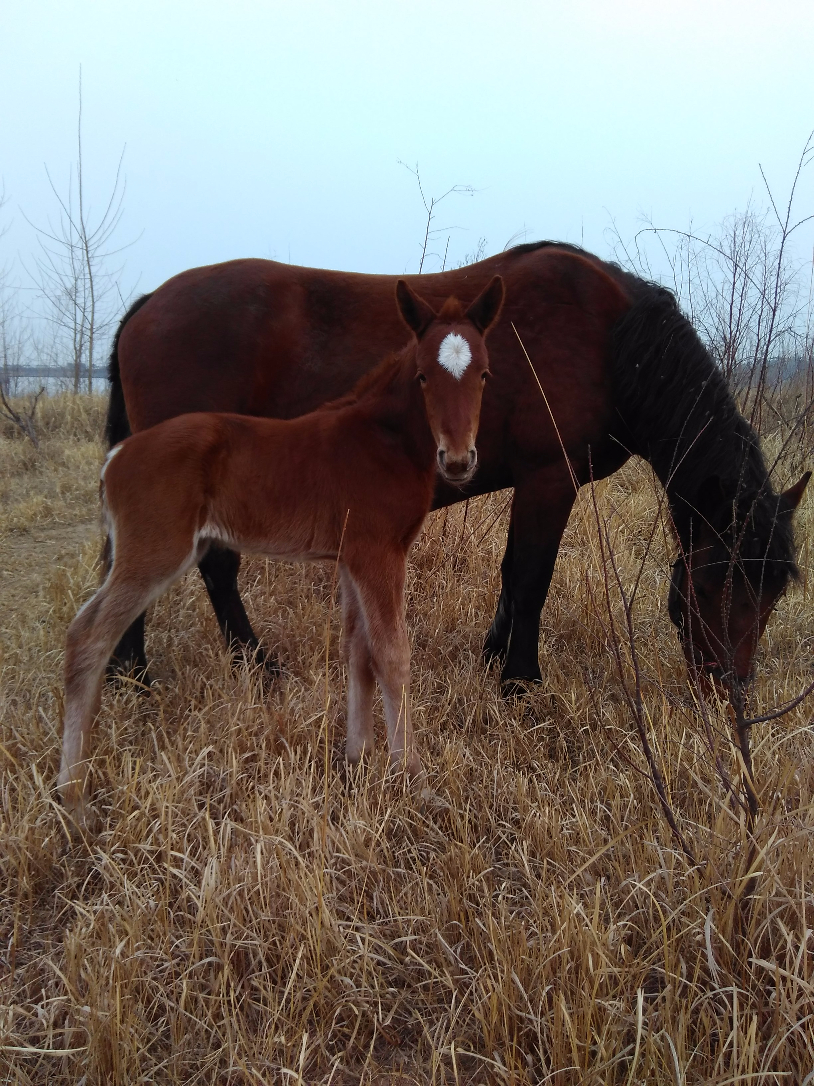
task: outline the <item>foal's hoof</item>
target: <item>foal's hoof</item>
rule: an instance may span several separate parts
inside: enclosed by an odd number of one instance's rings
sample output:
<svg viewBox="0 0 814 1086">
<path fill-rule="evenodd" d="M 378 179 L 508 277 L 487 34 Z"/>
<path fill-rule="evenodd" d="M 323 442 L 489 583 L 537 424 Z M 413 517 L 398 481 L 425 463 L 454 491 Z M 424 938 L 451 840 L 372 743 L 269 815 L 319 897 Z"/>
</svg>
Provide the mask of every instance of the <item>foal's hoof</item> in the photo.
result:
<svg viewBox="0 0 814 1086">
<path fill-rule="evenodd" d="M 388 777 L 392 780 L 402 780 L 407 786 L 410 792 L 420 796 L 426 785 L 426 773 L 420 758 L 417 752 L 413 751 L 405 756 L 402 752 L 389 760 Z"/>
<path fill-rule="evenodd" d="M 60 787 L 60 798 L 64 816 L 64 826 L 71 841 L 75 843 L 81 840 L 96 836 L 99 828 L 99 819 L 85 795 L 76 790 Z"/>
</svg>

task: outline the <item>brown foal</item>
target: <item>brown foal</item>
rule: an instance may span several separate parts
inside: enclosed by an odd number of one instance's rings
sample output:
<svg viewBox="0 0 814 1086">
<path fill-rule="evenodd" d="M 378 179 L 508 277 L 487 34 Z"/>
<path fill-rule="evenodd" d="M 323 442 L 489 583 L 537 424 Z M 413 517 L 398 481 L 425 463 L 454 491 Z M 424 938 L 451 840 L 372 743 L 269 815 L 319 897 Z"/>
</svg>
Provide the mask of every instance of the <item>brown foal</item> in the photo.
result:
<svg viewBox="0 0 814 1086">
<path fill-rule="evenodd" d="M 395 289 L 400 313 L 415 335 L 410 344 L 364 377 L 348 395 L 304 416 L 284 421 L 230 414 L 186 413 L 136 434 L 111 449 L 101 473 L 102 505 L 112 549 L 112 564 L 103 585 L 74 618 L 67 633 L 63 745 L 59 787 L 65 808 L 78 826 L 85 826 L 90 730 L 99 708 L 105 665 L 115 645 L 131 622 L 199 560 L 212 543 L 281 560 L 338 560 L 348 673 L 347 758 L 354 763 L 374 746 L 372 701 L 377 680 L 382 690 L 391 764 L 415 778 L 422 770 L 412 733 L 409 700 L 409 645 L 405 620 L 404 590 L 407 554 L 431 506 L 437 473 L 454 486 L 469 482 L 478 464 L 475 443 L 488 364 L 484 336 L 497 317 L 503 300 L 503 280 L 496 275 L 467 309 L 450 297 L 437 312 L 402 280 Z"/>
</svg>

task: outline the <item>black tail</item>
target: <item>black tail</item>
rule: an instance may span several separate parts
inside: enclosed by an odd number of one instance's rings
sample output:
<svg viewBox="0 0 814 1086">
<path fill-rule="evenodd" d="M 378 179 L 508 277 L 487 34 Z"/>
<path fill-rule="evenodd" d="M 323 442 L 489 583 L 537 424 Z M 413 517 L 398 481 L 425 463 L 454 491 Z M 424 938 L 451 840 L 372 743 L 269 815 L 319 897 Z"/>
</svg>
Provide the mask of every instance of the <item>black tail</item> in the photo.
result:
<svg viewBox="0 0 814 1086">
<path fill-rule="evenodd" d="M 129 319 L 151 298 L 153 294 L 146 294 L 137 299 L 130 307 L 121 320 L 115 334 L 108 367 L 108 378 L 110 385 L 110 397 L 105 429 L 105 437 L 109 448 L 128 437 L 131 433 L 120 377 L 118 353 L 119 340 L 122 330 Z"/>
</svg>

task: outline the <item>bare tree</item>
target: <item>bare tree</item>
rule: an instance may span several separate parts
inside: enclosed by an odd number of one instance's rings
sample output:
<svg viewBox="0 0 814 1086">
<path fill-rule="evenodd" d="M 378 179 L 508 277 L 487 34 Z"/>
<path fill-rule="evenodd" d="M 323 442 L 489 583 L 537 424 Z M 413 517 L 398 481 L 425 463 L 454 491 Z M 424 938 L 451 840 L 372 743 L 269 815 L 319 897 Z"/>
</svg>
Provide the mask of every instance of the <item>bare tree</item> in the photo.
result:
<svg viewBox="0 0 814 1086">
<path fill-rule="evenodd" d="M 750 203 L 745 210 L 729 216 L 708 236 L 699 236 L 691 226 L 686 230 L 666 229 L 649 223 L 637 233 L 633 247 L 626 247 L 616 231 L 616 255 L 632 269 L 653 279 L 653 260 L 647 240 L 655 239 L 660 260 L 668 265 L 671 285 L 687 314 L 701 333 L 739 398 L 744 411 L 758 430 L 763 431 L 766 411 L 770 426 L 777 422 L 779 394 L 785 374 L 796 375 L 810 368 L 812 349 L 811 305 L 814 264 L 793 256 L 791 239 L 814 215 L 794 216 L 800 177 L 814 159 L 814 131 L 806 141 L 796 167 L 785 206 L 779 205 L 763 169 L 759 167 L 769 204 L 762 210 Z M 810 406 L 811 396 L 806 394 L 801 401 L 803 408 Z"/>
<path fill-rule="evenodd" d="M 425 261 L 431 254 L 441 261 L 441 271 L 445 270 L 452 230 L 457 227 L 447 227 L 437 228 L 432 225 L 435 219 L 438 206 L 448 197 L 453 194 L 474 195 L 475 189 L 469 185 L 454 185 L 438 197 L 430 196 L 429 201 L 425 194 L 420 174 L 418 162 L 414 168 L 399 160 L 399 164 L 415 176 L 423 206 L 427 215 L 418 272 L 422 274 Z M 445 234 L 447 235 L 444 250 L 443 259 L 439 253 L 429 253 L 429 246 L 436 240 L 440 238 Z M 474 262 L 467 259 L 464 263 Z"/>
<path fill-rule="evenodd" d="M 110 260 L 128 246 L 112 247 L 112 239 L 120 223 L 126 186 L 121 173 L 124 149 L 119 159 L 113 185 L 101 216 L 95 218 L 87 197 L 82 135 L 82 86 L 80 69 L 77 135 L 77 162 L 71 169 L 66 194 L 61 194 L 46 167 L 49 184 L 59 206 L 59 221 L 44 228 L 31 223 L 38 235 L 39 249 L 32 275 L 45 308 L 45 315 L 67 342 L 70 353 L 74 393 L 80 390 L 83 368 L 87 374 L 87 391 L 91 392 L 100 337 L 112 326 L 121 304 L 119 285 L 121 268 L 111 268 Z"/>
</svg>

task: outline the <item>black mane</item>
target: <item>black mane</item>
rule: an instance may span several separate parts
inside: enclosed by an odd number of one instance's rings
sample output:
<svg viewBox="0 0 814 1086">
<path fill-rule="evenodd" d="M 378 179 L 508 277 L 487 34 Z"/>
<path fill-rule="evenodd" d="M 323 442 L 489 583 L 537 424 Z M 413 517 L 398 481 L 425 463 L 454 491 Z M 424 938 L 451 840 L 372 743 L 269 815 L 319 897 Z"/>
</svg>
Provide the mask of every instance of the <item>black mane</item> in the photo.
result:
<svg viewBox="0 0 814 1086">
<path fill-rule="evenodd" d="M 683 548 L 690 548 L 694 517 L 702 516 L 718 534 L 721 552 L 712 561 L 728 561 L 731 554 L 754 585 L 767 578 L 783 582 L 797 575 L 791 518 L 781 515 L 780 498 L 773 490 L 757 434 L 739 411 L 725 378 L 669 290 L 611 266 L 612 271 L 633 298 L 632 306 L 615 325 L 612 349 L 612 374 L 616 407 L 621 423 L 615 436 L 632 451 L 648 459 L 667 492 L 676 531 Z"/>
<path fill-rule="evenodd" d="M 543 241 L 517 245 L 508 252 L 520 255 L 551 247 L 584 256 L 613 277 L 629 295 L 633 304 L 615 325 L 611 350 L 611 370 L 618 423 L 612 426 L 614 437 L 631 452 L 648 459 L 666 490 L 676 531 L 684 551 L 691 547 L 694 517 L 706 520 L 717 533 L 718 545 L 708 561 L 728 563 L 733 557 L 754 586 L 768 579 L 781 585 L 798 574 L 791 520 L 772 487 L 757 433 L 740 413 L 725 379 L 670 291 L 571 244 Z"/>
</svg>

